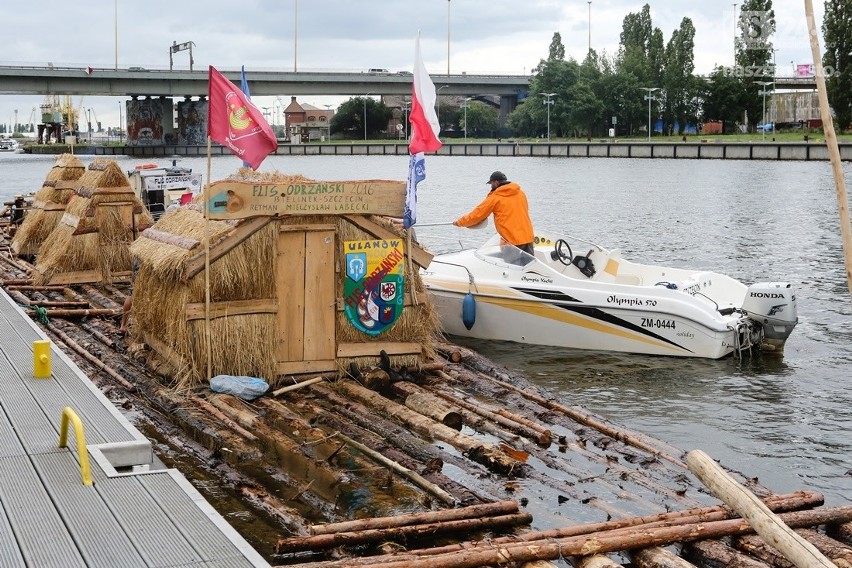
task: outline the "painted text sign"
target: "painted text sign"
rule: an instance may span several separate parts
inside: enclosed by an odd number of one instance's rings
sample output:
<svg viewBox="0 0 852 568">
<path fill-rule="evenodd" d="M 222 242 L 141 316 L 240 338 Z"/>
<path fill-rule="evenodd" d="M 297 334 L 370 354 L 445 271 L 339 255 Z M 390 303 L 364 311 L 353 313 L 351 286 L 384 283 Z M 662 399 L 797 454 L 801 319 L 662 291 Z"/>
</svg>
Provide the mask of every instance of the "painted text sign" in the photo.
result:
<svg viewBox="0 0 852 568">
<path fill-rule="evenodd" d="M 289 215 L 362 215 L 370 214 L 397 217 L 403 216 L 406 186 L 404 182 L 381 180 L 362 181 L 311 181 L 287 183 L 263 183 L 227 181 L 213 183 L 208 190 L 208 206 L 211 219 L 235 219 L 258 216 Z"/>
</svg>

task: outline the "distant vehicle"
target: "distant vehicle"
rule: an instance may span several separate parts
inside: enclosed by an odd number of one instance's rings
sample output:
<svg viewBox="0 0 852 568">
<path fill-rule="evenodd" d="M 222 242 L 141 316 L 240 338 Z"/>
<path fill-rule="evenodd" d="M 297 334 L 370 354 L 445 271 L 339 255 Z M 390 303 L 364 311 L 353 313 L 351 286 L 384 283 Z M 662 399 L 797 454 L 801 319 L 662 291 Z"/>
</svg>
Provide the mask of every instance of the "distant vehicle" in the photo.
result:
<svg viewBox="0 0 852 568">
<path fill-rule="evenodd" d="M 773 130 L 773 125 L 772 123 L 769 123 L 765 124 L 759 125 L 755 128 L 759 131 L 769 132 Z"/>
<path fill-rule="evenodd" d="M 399 75 L 409 76 L 413 74 L 412 72 L 405 70 L 401 70 L 396 73 Z"/>
<path fill-rule="evenodd" d="M 380 68 L 370 68 L 369 70 L 368 68 L 368 73 L 383 74 L 387 74 L 390 72 L 386 69 Z"/>
<path fill-rule="evenodd" d="M 134 72 L 147 71 L 148 71 L 146 68 L 137 66 L 130 66 L 132 67 L 128 67 L 128 71 Z"/>
<path fill-rule="evenodd" d="M 18 149 L 19 145 L 17 141 L 13 139 L 9 138 L 0 138 L 0 151 L 14 151 Z"/>
</svg>

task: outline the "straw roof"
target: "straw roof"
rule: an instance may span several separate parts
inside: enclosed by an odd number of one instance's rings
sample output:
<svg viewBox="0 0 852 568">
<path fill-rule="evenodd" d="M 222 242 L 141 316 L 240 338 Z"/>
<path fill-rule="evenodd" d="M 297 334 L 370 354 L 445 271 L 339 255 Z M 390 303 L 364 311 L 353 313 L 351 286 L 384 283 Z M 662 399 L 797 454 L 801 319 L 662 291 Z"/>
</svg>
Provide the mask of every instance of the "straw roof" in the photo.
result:
<svg viewBox="0 0 852 568">
<path fill-rule="evenodd" d="M 57 225 L 63 214 L 65 206 L 77 188 L 79 179 L 85 171 L 85 167 L 78 157 L 68 153 L 57 156 L 40 190 L 36 193 L 33 205 L 16 232 L 11 245 L 13 251 L 17 254 L 37 254 L 41 245 Z"/>
<path fill-rule="evenodd" d="M 74 194 L 70 199 L 60 222 L 43 243 L 33 279 L 38 284 L 47 284 L 55 274 L 89 270 L 98 270 L 103 282 L 111 282 L 113 272 L 131 271 L 132 261 L 128 247 L 139 231 L 150 226 L 154 219 L 130 188 L 128 178 L 115 161 L 107 158 L 95 158 L 78 181 L 79 185 Z"/>
</svg>

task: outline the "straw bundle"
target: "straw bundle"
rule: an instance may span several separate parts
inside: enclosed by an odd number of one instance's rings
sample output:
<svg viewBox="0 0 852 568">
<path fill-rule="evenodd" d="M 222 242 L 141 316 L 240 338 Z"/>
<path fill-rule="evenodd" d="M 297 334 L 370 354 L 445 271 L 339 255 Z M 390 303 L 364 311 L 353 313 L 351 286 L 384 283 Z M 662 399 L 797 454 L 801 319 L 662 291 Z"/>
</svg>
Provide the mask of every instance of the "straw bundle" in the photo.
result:
<svg viewBox="0 0 852 568">
<path fill-rule="evenodd" d="M 64 208 L 70 198 L 74 195 L 78 180 L 84 173 L 85 167 L 78 157 L 71 154 L 63 154 L 57 157 L 41 188 L 35 195 L 33 206 L 16 232 L 11 247 L 15 254 L 37 254 L 41 245 L 50 234 L 59 222 L 64 212 Z"/>
<path fill-rule="evenodd" d="M 227 237 L 238 223 L 211 220 L 205 227 L 205 219 L 199 211 L 186 207 L 167 212 L 153 228 L 161 233 L 176 236 L 197 244 L 188 248 L 155 240 L 144 235 L 131 246 L 131 253 L 141 261 L 134 288 L 133 312 L 135 320 L 134 333 L 151 334 L 170 347 L 188 366 L 175 378 L 180 387 L 193 387 L 205 381 L 207 361 L 207 338 L 204 319 L 187 320 L 187 304 L 204 304 L 206 283 L 204 270 L 185 283 L 187 262 L 204 254 L 204 241 L 209 231 L 212 247 Z M 274 380 L 275 375 L 275 359 L 276 315 L 271 313 L 213 317 L 210 322 L 213 374 L 250 375 Z M 270 224 L 245 240 L 235 249 L 210 264 L 210 289 L 211 303 L 239 300 L 272 299 L 276 297 L 275 277 L 275 224 Z"/>
<path fill-rule="evenodd" d="M 113 272 L 131 270 L 132 262 L 128 247 L 138 232 L 154 223 L 151 215 L 129 187 L 129 181 L 115 161 L 104 158 L 96 158 L 79 179 L 79 187 L 70 200 L 60 222 L 43 244 L 33 280 L 38 284 L 46 284 L 58 273 L 91 270 L 99 270 L 101 281 L 111 283 Z"/>
</svg>

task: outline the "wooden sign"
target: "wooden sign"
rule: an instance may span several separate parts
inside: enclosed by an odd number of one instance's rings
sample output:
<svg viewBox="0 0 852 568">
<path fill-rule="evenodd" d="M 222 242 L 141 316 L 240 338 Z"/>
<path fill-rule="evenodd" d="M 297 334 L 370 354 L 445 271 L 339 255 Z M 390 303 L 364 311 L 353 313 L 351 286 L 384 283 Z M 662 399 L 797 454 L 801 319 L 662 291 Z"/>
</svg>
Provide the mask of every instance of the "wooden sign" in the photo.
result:
<svg viewBox="0 0 852 568">
<path fill-rule="evenodd" d="M 396 217 L 403 216 L 406 186 L 405 182 L 384 180 L 367 180 L 363 181 L 321 181 L 282 183 L 265 183 L 226 181 L 213 183 L 207 191 L 209 219 L 237 219 L 258 216 L 289 215 L 364 215 L 371 214 Z"/>
</svg>

